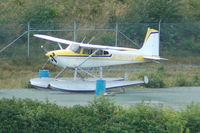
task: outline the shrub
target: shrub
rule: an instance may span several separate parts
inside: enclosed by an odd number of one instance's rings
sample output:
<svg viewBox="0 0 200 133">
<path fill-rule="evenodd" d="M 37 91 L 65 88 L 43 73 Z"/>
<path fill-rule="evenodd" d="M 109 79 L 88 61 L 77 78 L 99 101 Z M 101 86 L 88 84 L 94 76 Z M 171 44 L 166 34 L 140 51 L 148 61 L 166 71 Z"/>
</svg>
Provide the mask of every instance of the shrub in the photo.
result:
<svg viewBox="0 0 200 133">
<path fill-rule="evenodd" d="M 192 81 L 193 85 L 198 86 L 200 85 L 200 77 L 197 73 L 197 75 L 195 75 L 192 77 Z"/>
<path fill-rule="evenodd" d="M 178 75 L 177 76 L 177 77 L 175 81 L 175 85 L 178 86 L 190 86 L 191 84 L 191 82 L 184 76 L 186 75 L 180 74 Z"/>
<path fill-rule="evenodd" d="M 165 77 L 167 73 L 166 72 L 164 67 L 162 66 L 158 68 L 156 72 L 148 74 L 141 74 L 140 77 L 144 77 L 142 76 L 147 75 L 149 79 L 149 83 L 145 85 L 147 86 L 145 87 L 152 88 L 162 88 L 166 87 L 166 84 L 164 80 L 165 80 Z"/>
<path fill-rule="evenodd" d="M 102 96 L 96 98 L 86 106 L 76 105 L 70 108 L 57 106 L 48 102 L 44 103 L 27 99 L 21 100 L 14 99 L 0 99 L 0 132 L 39 132 L 43 132 L 55 132 L 76 133 L 81 132 L 85 133 L 92 132 L 96 132 L 123 133 L 121 132 L 128 133 L 126 132 L 136 133 L 140 132 L 141 133 L 151 132 L 156 133 L 193 133 L 200 132 L 199 128 L 200 122 L 200 106 L 193 104 L 187 107 L 187 109 L 180 112 L 173 112 L 172 110 L 159 107 L 152 107 L 148 105 L 141 103 L 136 106 L 125 109 L 119 106 L 117 106 L 110 100 Z"/>
<path fill-rule="evenodd" d="M 57 105 L 53 104 L 49 104 L 48 102 L 44 103 L 41 103 L 37 101 L 33 101 L 28 99 L 22 100 L 17 100 L 13 98 L 14 99 L 4 99 L 0 100 L 0 122 L 1 120 L 0 127 L 0 132 L 57 132 L 57 130 L 64 131 L 68 131 L 66 127 L 70 127 L 72 126 L 68 126 L 70 121 L 68 118 L 71 118 L 63 114 L 63 108 L 59 108 Z M 67 108 L 64 108 L 64 109 L 67 114 Z M 65 119 L 64 123 L 62 122 L 63 118 Z"/>
<path fill-rule="evenodd" d="M 164 88 L 165 86 L 164 80 L 162 76 L 158 74 L 151 74 L 147 77 L 149 77 L 149 82 L 146 86 L 146 87 L 151 88 Z"/>
<path fill-rule="evenodd" d="M 127 116 L 129 119 L 129 124 L 127 125 L 131 125 L 135 132 L 140 132 L 147 133 L 145 132 L 162 133 L 169 133 L 167 132 L 174 133 L 181 132 L 184 126 L 184 121 L 181 120 L 178 114 L 175 113 L 168 109 L 164 109 L 157 107 L 152 107 L 148 105 L 143 104 L 139 104 L 134 108 L 129 109 L 126 114 L 126 118 Z"/>
<path fill-rule="evenodd" d="M 183 119 L 187 122 L 185 126 L 185 130 L 188 130 L 189 128 L 190 133 L 199 133 L 200 131 L 199 124 L 200 126 L 200 106 L 198 104 L 194 104 L 194 103 L 192 104 L 188 106 L 187 106 L 186 110 L 183 110 L 182 113 L 182 119 Z"/>
</svg>

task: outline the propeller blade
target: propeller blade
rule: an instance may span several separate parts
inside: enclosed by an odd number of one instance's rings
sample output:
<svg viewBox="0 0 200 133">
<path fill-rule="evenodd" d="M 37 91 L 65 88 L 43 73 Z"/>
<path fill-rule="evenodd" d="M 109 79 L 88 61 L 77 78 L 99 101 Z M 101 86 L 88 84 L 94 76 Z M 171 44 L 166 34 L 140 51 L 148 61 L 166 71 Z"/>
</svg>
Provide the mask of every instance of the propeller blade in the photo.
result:
<svg viewBox="0 0 200 133">
<path fill-rule="evenodd" d="M 50 54 L 50 58 L 51 57 L 53 61 L 55 61 L 56 64 L 57 62 L 57 61 L 52 54 L 51 56 Z"/>
</svg>

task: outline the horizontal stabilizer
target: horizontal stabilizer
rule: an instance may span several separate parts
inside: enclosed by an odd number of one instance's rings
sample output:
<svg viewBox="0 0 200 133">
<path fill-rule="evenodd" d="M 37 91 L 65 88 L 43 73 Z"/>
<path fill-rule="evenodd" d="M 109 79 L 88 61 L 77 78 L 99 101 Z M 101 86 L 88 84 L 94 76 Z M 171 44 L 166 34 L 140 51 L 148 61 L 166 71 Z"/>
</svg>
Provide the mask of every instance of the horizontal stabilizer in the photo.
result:
<svg viewBox="0 0 200 133">
<path fill-rule="evenodd" d="M 149 60 L 162 61 L 168 60 L 169 59 L 163 58 L 152 56 L 143 56 L 143 58 Z"/>
</svg>

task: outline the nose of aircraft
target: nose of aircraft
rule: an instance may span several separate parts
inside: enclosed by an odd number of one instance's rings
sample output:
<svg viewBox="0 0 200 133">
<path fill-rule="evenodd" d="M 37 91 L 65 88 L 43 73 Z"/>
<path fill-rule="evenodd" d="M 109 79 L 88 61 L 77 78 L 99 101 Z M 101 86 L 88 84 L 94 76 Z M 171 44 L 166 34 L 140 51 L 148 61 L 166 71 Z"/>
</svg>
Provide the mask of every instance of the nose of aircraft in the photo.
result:
<svg viewBox="0 0 200 133">
<path fill-rule="evenodd" d="M 48 52 L 44 55 L 50 57 L 51 56 L 55 56 L 55 53 L 51 51 L 49 52 Z"/>
<path fill-rule="evenodd" d="M 54 57 L 55 55 L 54 51 L 50 51 L 51 52 L 47 52 L 45 55 L 45 56 L 50 57 L 52 62 L 57 63 L 57 61 Z"/>
<path fill-rule="evenodd" d="M 44 55 L 48 57 L 53 53 L 49 52 L 48 52 Z"/>
</svg>

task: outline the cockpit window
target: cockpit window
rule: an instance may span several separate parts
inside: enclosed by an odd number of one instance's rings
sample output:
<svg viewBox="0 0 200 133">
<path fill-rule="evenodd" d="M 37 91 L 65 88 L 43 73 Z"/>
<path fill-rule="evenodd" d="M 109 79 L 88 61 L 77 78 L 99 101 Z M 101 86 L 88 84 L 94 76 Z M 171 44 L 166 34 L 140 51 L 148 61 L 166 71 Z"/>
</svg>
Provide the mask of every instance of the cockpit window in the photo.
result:
<svg viewBox="0 0 200 133">
<path fill-rule="evenodd" d="M 98 50 L 100 51 L 97 51 L 95 55 L 99 55 L 99 56 L 103 55 L 103 51 L 102 50 Z"/>
<path fill-rule="evenodd" d="M 108 51 L 98 50 L 95 54 L 95 56 L 108 56 L 109 54 L 109 52 Z M 96 51 L 96 49 L 85 49 L 84 47 L 83 52 L 83 54 L 91 55 L 92 53 Z"/>
<path fill-rule="evenodd" d="M 91 49 L 84 49 L 83 54 L 89 54 L 89 55 L 93 53 L 94 51 Z"/>
</svg>

